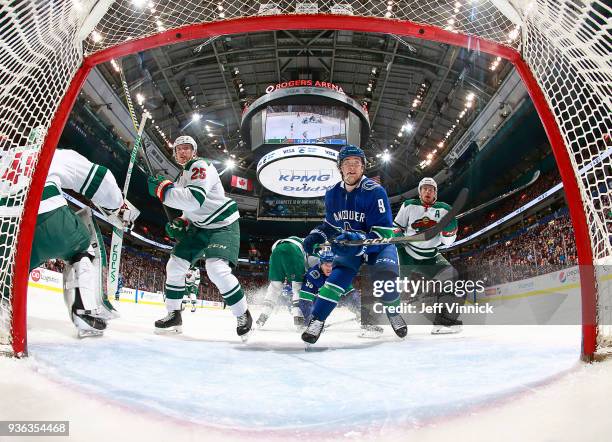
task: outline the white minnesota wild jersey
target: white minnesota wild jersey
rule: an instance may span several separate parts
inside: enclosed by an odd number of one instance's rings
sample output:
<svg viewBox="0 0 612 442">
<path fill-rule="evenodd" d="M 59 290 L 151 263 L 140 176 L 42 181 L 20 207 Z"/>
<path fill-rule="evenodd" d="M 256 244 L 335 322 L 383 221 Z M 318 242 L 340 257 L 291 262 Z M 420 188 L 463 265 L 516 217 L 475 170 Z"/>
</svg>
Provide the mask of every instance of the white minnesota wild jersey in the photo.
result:
<svg viewBox="0 0 612 442">
<path fill-rule="evenodd" d="M 123 196 L 112 173 L 105 167 L 92 163 L 83 156 L 73 150 L 59 149 L 54 153 L 45 184 L 38 213 L 42 214 L 68 204 L 60 191 L 64 189 L 69 189 L 79 193 L 103 208 L 113 210 L 119 209 L 123 202 Z"/>
<path fill-rule="evenodd" d="M 436 225 L 440 220 L 444 216 L 451 210 L 451 206 L 442 202 L 436 202 L 431 206 L 424 206 L 419 199 L 411 199 L 404 202 L 394 220 L 394 225 L 402 229 L 405 236 L 411 236 Z M 428 241 L 414 242 L 408 243 L 405 247 L 406 252 L 412 257 L 418 260 L 429 259 L 434 257 L 439 253 L 438 249 L 441 244 L 450 245 L 455 241 L 457 232 L 457 220 L 453 219 L 449 225 L 445 227 L 442 233 Z"/>
<path fill-rule="evenodd" d="M 200 283 L 200 269 L 198 268 L 190 268 L 185 278 L 185 282 L 187 287 L 199 287 Z"/>
<path fill-rule="evenodd" d="M 226 226 L 236 221 L 239 217 L 237 203 L 226 196 L 216 168 L 212 164 L 201 158 L 196 158 L 185 164 L 184 169 L 174 183 L 174 187 L 169 188 L 165 193 L 164 204 L 170 207 L 183 211 L 183 216 L 196 226 L 205 229 L 211 229 Z"/>
</svg>

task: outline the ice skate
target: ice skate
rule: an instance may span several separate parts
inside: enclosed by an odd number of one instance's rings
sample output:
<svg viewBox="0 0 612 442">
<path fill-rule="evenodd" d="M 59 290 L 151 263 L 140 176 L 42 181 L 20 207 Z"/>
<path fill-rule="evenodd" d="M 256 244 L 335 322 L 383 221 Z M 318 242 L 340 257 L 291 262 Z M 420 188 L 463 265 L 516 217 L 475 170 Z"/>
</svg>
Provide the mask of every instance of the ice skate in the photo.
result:
<svg viewBox="0 0 612 442">
<path fill-rule="evenodd" d="M 407 326 L 404 320 L 401 315 L 397 314 L 393 315 L 387 315 L 388 319 L 396 335 L 401 338 L 405 338 L 407 335 Z"/>
<path fill-rule="evenodd" d="M 192 313 L 196 312 L 196 304 L 197 303 L 193 302 L 191 304 L 191 311 Z"/>
<path fill-rule="evenodd" d="M 375 339 L 379 338 L 383 333 L 384 331 L 382 327 L 374 325 L 362 325 L 361 327 L 361 331 L 358 336 L 359 338 Z"/>
<path fill-rule="evenodd" d="M 180 310 L 176 310 L 168 312 L 167 316 L 159 320 L 155 321 L 155 333 L 159 334 L 172 333 L 182 333 L 182 319 Z"/>
<path fill-rule="evenodd" d="M 307 348 L 312 344 L 316 343 L 320 336 L 323 330 L 325 322 L 312 317 L 306 329 L 301 336 L 302 340 L 307 344 Z"/>
<path fill-rule="evenodd" d="M 247 341 L 251 331 L 252 327 L 252 317 L 248 309 L 245 313 L 237 317 L 237 324 L 236 331 L 238 335 L 242 340 L 243 342 Z"/>
<path fill-rule="evenodd" d="M 462 325 L 461 324 L 458 324 L 454 325 L 447 326 L 443 325 L 434 325 L 431 332 L 432 335 L 453 334 L 461 333 L 462 329 Z"/>
<path fill-rule="evenodd" d="M 77 336 L 80 338 L 93 337 L 102 336 L 106 327 L 106 323 L 103 319 L 94 317 L 83 313 L 79 313 L 75 310 L 73 310 L 73 322 L 77 328 Z"/>
<path fill-rule="evenodd" d="M 265 324 L 269 316 L 264 313 L 261 313 L 257 321 L 256 320 L 256 325 L 258 329 L 262 328 Z"/>
</svg>

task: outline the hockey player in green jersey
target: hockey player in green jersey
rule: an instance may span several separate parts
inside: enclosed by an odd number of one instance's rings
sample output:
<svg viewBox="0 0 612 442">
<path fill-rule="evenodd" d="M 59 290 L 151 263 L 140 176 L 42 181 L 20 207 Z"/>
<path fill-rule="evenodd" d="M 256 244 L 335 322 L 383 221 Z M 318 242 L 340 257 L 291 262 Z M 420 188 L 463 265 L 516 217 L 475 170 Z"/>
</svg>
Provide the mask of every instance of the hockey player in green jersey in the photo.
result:
<svg viewBox="0 0 612 442">
<path fill-rule="evenodd" d="M 257 321 L 257 325 L 260 329 L 264 325 L 277 303 L 282 291 L 284 282 L 291 284 L 292 290 L 292 314 L 294 317 L 294 323 L 296 327 L 302 327 L 304 324 L 304 318 L 299 307 L 299 295 L 304 276 L 309 266 L 308 257 L 303 247 L 303 239 L 298 237 L 293 236 L 288 238 L 277 240 L 272 247 L 272 251 L 269 263 L 269 282 L 264 301 L 264 309 Z"/>
<path fill-rule="evenodd" d="M 181 211 L 183 215 L 166 224 L 166 231 L 170 237 L 177 241 L 166 267 L 166 278 L 165 289 L 167 316 L 155 322 L 156 331 L 182 331 L 181 304 L 185 289 L 185 278 L 190 267 L 201 258 L 205 256 L 205 268 L 209 278 L 216 287 L 237 320 L 237 334 L 245 339 L 247 333 L 251 330 L 252 320 L 240 283 L 232 273 L 232 266 L 237 266 L 239 247 L 240 233 L 238 220 L 239 216 L 237 204 L 226 196 L 217 171 L 213 164 L 197 156 L 197 144 L 191 136 L 179 136 L 173 144 L 176 162 L 184 168 L 178 178 L 173 182 L 162 177 L 148 177 L 149 192 L 167 206 Z"/>
<path fill-rule="evenodd" d="M 66 200 L 62 195 L 62 189 L 69 189 L 79 193 L 99 206 L 110 217 L 118 217 L 121 222 L 129 220 L 129 211 L 114 177 L 108 168 L 92 163 L 74 150 L 57 150 L 54 155 L 49 170 L 39 208 L 30 261 L 30 271 L 51 258 L 59 258 L 66 261 L 64 273 L 64 297 L 72 321 L 77 329 L 79 337 L 102 335 L 108 320 L 119 316 L 103 294 L 102 274 L 101 237 L 91 215 L 91 209 L 86 208 L 75 213 L 69 208 Z"/>
<path fill-rule="evenodd" d="M 186 286 L 185 293 L 183 297 L 181 307 L 181 311 L 185 310 L 187 303 L 191 303 L 191 311 L 192 313 L 196 311 L 197 297 L 199 291 L 200 281 L 200 269 L 194 264 L 189 270 L 186 276 L 185 281 Z"/>
<path fill-rule="evenodd" d="M 429 241 L 417 242 L 410 242 L 403 246 L 398 246 L 401 273 L 403 277 L 408 277 L 415 273 L 434 280 L 447 280 L 456 279 L 457 275 L 455 270 L 439 251 L 441 245 L 450 246 L 456 239 L 458 226 L 457 220 L 453 219 L 442 231 L 439 235 Z M 437 201 L 437 182 L 432 178 L 426 177 L 419 182 L 418 189 L 419 198 L 405 201 L 395 218 L 394 225 L 402 235 L 411 236 L 435 225 L 447 213 L 451 210 L 451 206 L 443 202 Z M 461 330 L 461 323 L 458 319 L 458 313 L 450 313 L 446 307 L 441 313 L 435 314 L 433 334 L 455 333 Z M 440 293 L 436 295 L 437 302 L 447 305 L 465 302 L 465 297 L 459 298 L 451 294 L 444 294 Z"/>
</svg>

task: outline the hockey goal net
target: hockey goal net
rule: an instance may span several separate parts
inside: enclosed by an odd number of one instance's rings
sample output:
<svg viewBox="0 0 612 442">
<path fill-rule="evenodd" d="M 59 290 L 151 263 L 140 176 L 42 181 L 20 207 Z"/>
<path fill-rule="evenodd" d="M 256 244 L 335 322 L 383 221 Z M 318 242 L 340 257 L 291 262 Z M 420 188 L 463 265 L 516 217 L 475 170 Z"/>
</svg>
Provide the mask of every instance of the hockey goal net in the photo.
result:
<svg viewBox="0 0 612 442">
<path fill-rule="evenodd" d="M 388 33 L 454 44 L 510 60 L 523 78 L 548 134 L 562 177 L 575 231 L 581 272 L 581 285 L 583 304 L 583 355 L 590 359 L 596 350 L 609 344 L 612 315 L 609 287 L 594 264 L 602 264 L 612 256 L 611 161 L 610 153 L 612 68 L 610 56 L 611 9 L 608 2 L 576 0 L 430 0 L 373 1 L 367 0 L 278 1 L 108 0 L 67 0 L 45 1 L 25 0 L 0 3 L 0 274 L 0 350 L 17 355 L 26 355 L 26 299 L 29 259 L 37 211 L 47 170 L 56 144 L 84 79 L 93 66 L 130 53 L 187 40 L 225 34 L 284 29 L 325 29 Z"/>
</svg>

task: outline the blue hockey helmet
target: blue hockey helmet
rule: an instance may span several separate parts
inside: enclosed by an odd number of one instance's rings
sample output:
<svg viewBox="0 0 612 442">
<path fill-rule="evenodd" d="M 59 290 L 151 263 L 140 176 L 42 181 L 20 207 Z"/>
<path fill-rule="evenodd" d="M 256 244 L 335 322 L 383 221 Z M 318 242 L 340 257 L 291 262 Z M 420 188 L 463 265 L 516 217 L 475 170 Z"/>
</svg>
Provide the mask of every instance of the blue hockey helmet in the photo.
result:
<svg viewBox="0 0 612 442">
<path fill-rule="evenodd" d="M 337 164 L 339 168 L 345 159 L 349 157 L 354 156 L 361 158 L 362 162 L 365 168 L 366 160 L 365 153 L 360 147 L 352 145 L 346 145 L 339 151 Z"/>
<path fill-rule="evenodd" d="M 332 263 L 335 257 L 335 256 L 331 250 L 321 250 L 318 255 L 319 257 L 320 263 Z"/>
</svg>

